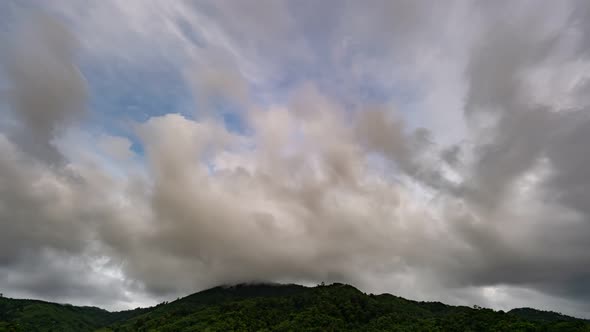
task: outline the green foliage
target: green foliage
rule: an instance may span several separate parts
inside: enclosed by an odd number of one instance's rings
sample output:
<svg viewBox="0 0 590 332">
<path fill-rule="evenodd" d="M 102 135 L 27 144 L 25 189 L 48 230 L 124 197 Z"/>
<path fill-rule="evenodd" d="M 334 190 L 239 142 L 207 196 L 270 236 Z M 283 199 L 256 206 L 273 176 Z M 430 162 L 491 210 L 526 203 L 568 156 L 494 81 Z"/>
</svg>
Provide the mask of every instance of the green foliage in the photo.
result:
<svg viewBox="0 0 590 332">
<path fill-rule="evenodd" d="M 576 320 L 575 318 L 564 315 L 560 313 L 553 312 L 547 311 L 543 311 L 530 308 L 518 308 L 510 311 L 509 314 L 515 315 L 530 321 L 543 322 L 548 322 L 571 321 Z"/>
<path fill-rule="evenodd" d="M 138 314 L 144 313 L 147 309 L 143 309 L 132 311 L 125 311 L 112 313 L 102 309 L 94 307 L 79 307 L 66 304 L 58 304 L 35 300 L 10 299 L 3 297 L 0 300 L 0 332 L 7 331 L 57 331 L 61 332 L 76 331 L 93 331 L 102 326 L 106 326 L 114 323 L 120 320 L 129 319 Z"/>
<path fill-rule="evenodd" d="M 100 331 L 104 332 L 147 331 L 348 331 L 535 331 L 590 331 L 590 322 L 555 313 L 539 311 L 532 309 L 519 309 L 506 313 L 478 307 L 474 308 L 450 306 L 436 302 L 415 302 L 391 295 L 367 295 L 348 285 L 338 284 L 326 285 L 310 288 L 294 285 L 264 285 L 260 284 L 213 288 L 169 303 L 164 303 L 152 308 L 112 313 L 96 308 L 67 306 L 39 301 L 6 299 L 0 299 L 0 331 Z"/>
</svg>

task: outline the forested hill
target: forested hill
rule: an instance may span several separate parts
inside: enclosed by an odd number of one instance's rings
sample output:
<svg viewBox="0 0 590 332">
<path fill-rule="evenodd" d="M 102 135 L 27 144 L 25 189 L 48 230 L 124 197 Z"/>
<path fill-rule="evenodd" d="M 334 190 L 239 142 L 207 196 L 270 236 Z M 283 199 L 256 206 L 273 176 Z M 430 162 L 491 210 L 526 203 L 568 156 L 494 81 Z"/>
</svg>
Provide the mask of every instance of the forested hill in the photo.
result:
<svg viewBox="0 0 590 332">
<path fill-rule="evenodd" d="M 526 308 L 516 309 L 506 313 L 489 309 L 446 305 L 438 302 L 417 302 L 386 294 L 379 295 L 365 294 L 350 285 L 336 284 L 309 288 L 297 285 L 243 284 L 234 286 L 212 288 L 169 303 L 163 303 L 155 307 L 118 312 L 109 312 L 95 307 L 79 307 L 32 300 L 0 298 L 0 331 L 104 331 L 335 331 L 586 331 L 590 331 L 590 322 L 552 312 L 547 312 Z"/>
</svg>

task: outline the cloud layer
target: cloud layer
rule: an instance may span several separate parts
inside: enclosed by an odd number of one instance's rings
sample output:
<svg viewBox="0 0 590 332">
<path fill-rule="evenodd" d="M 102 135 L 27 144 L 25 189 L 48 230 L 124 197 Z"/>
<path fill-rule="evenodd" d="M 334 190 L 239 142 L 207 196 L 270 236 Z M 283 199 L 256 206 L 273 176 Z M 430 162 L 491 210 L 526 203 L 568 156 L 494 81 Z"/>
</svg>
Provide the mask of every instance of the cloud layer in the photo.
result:
<svg viewBox="0 0 590 332">
<path fill-rule="evenodd" d="M 69 4 L 7 3 L 1 50 L 0 193 L 0 286 L 5 294 L 120 308 L 143 305 L 223 283 L 265 280 L 312 283 L 331 280 L 352 283 L 369 292 L 390 292 L 413 298 L 508 308 L 515 306 L 534 306 L 585 316 L 590 308 L 590 204 L 588 160 L 590 129 L 586 79 L 590 75 L 588 34 L 590 8 L 584 1 L 495 3 L 456 1 L 444 6 L 418 1 L 321 2 L 258 1 L 174 2 L 104 2 L 85 8 Z M 160 91 L 170 90 L 175 103 L 159 101 Z M 137 105 L 170 105 L 153 111 Z M 122 97 L 116 91 L 133 91 Z"/>
</svg>

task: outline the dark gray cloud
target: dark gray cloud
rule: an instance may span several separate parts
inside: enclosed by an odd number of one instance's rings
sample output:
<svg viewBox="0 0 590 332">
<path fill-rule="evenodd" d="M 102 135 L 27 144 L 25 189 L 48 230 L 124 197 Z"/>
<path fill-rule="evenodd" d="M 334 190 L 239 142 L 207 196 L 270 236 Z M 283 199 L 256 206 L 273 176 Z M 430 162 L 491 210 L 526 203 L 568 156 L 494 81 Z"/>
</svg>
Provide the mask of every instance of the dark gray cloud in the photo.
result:
<svg viewBox="0 0 590 332">
<path fill-rule="evenodd" d="M 77 41 L 74 35 L 59 21 L 43 13 L 22 14 L 22 23 L 18 24 L 3 41 L 6 47 L 3 66 L 8 84 L 7 98 L 15 117 L 19 123 L 11 135 L 19 136 L 14 139 L 29 151 L 47 159 L 58 160 L 57 152 L 51 143 L 51 139 L 70 122 L 85 112 L 87 89 L 84 79 L 75 64 L 75 54 L 77 47 Z"/>
<path fill-rule="evenodd" d="M 586 50 L 573 43 L 568 46 L 573 28 L 569 19 L 570 11 L 547 4 L 542 10 L 534 12 L 504 8 L 485 8 L 489 26 L 485 27 L 472 52 L 467 71 L 469 86 L 465 107 L 466 116 L 470 122 L 487 121 L 487 128 L 475 136 L 473 172 L 465 181 L 464 201 L 472 204 L 473 216 L 459 226 L 465 238 L 476 250 L 478 261 L 467 269 L 459 278 L 471 283 L 483 285 L 498 284 L 520 285 L 556 295 L 587 301 L 588 288 L 583 280 L 589 276 L 588 261 L 590 257 L 586 252 L 582 234 L 588 234 L 590 216 L 585 208 L 589 199 L 579 188 L 586 186 L 584 143 L 588 140 L 583 133 L 588 121 L 586 106 L 562 109 L 559 105 L 539 103 L 534 97 L 535 92 L 530 82 L 530 72 L 546 66 L 558 66 L 562 63 L 580 61 L 586 57 Z M 565 19 L 552 21 L 546 19 L 555 11 Z M 579 23 L 574 27 L 581 33 L 588 23 Z M 576 97 L 578 85 L 567 92 Z M 518 197 L 528 197 L 525 202 Z"/>
<path fill-rule="evenodd" d="M 30 298 L 47 298 L 56 301 L 82 305 L 89 305 L 84 299 L 91 298 L 94 305 L 124 308 L 136 304 L 139 299 L 129 298 L 128 291 L 139 288 L 132 283 L 122 282 L 117 277 L 98 270 L 106 268 L 104 262 L 100 262 L 100 257 L 94 257 L 90 255 L 71 255 L 58 251 L 46 249 L 37 254 L 31 253 L 25 256 L 17 264 L 0 267 L 0 280 L 3 286 L 3 290 L 14 296 Z"/>
</svg>

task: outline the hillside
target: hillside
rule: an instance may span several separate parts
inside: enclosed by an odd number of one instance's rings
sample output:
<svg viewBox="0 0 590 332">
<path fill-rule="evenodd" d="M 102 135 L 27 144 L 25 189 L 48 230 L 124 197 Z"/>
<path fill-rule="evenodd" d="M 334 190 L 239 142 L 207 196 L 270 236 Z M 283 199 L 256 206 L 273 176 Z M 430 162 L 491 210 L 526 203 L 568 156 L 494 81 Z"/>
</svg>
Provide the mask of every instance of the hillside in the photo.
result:
<svg viewBox="0 0 590 332">
<path fill-rule="evenodd" d="M 127 320 L 135 316 L 147 312 L 153 308 L 139 309 L 117 312 L 111 312 L 95 307 L 80 307 L 67 304 L 60 304 L 36 300 L 22 299 L 13 299 L 0 297 L 0 331 L 57 331 L 61 332 L 76 331 L 93 331 L 100 327 L 107 326 L 116 322 Z"/>
<path fill-rule="evenodd" d="M 417 302 L 386 294 L 379 295 L 365 294 L 350 285 L 338 284 L 308 288 L 303 286 L 263 284 L 249 285 L 243 284 L 234 286 L 221 286 L 206 290 L 169 303 L 163 303 L 155 307 L 121 312 L 109 312 L 95 307 L 78 307 L 33 300 L 24 300 L 0 298 L 0 331 L 211 331 L 590 331 L 590 322 L 555 313 L 526 308 L 512 310 L 508 313 L 494 311 L 490 309 L 451 306 L 436 302 Z"/>
</svg>

